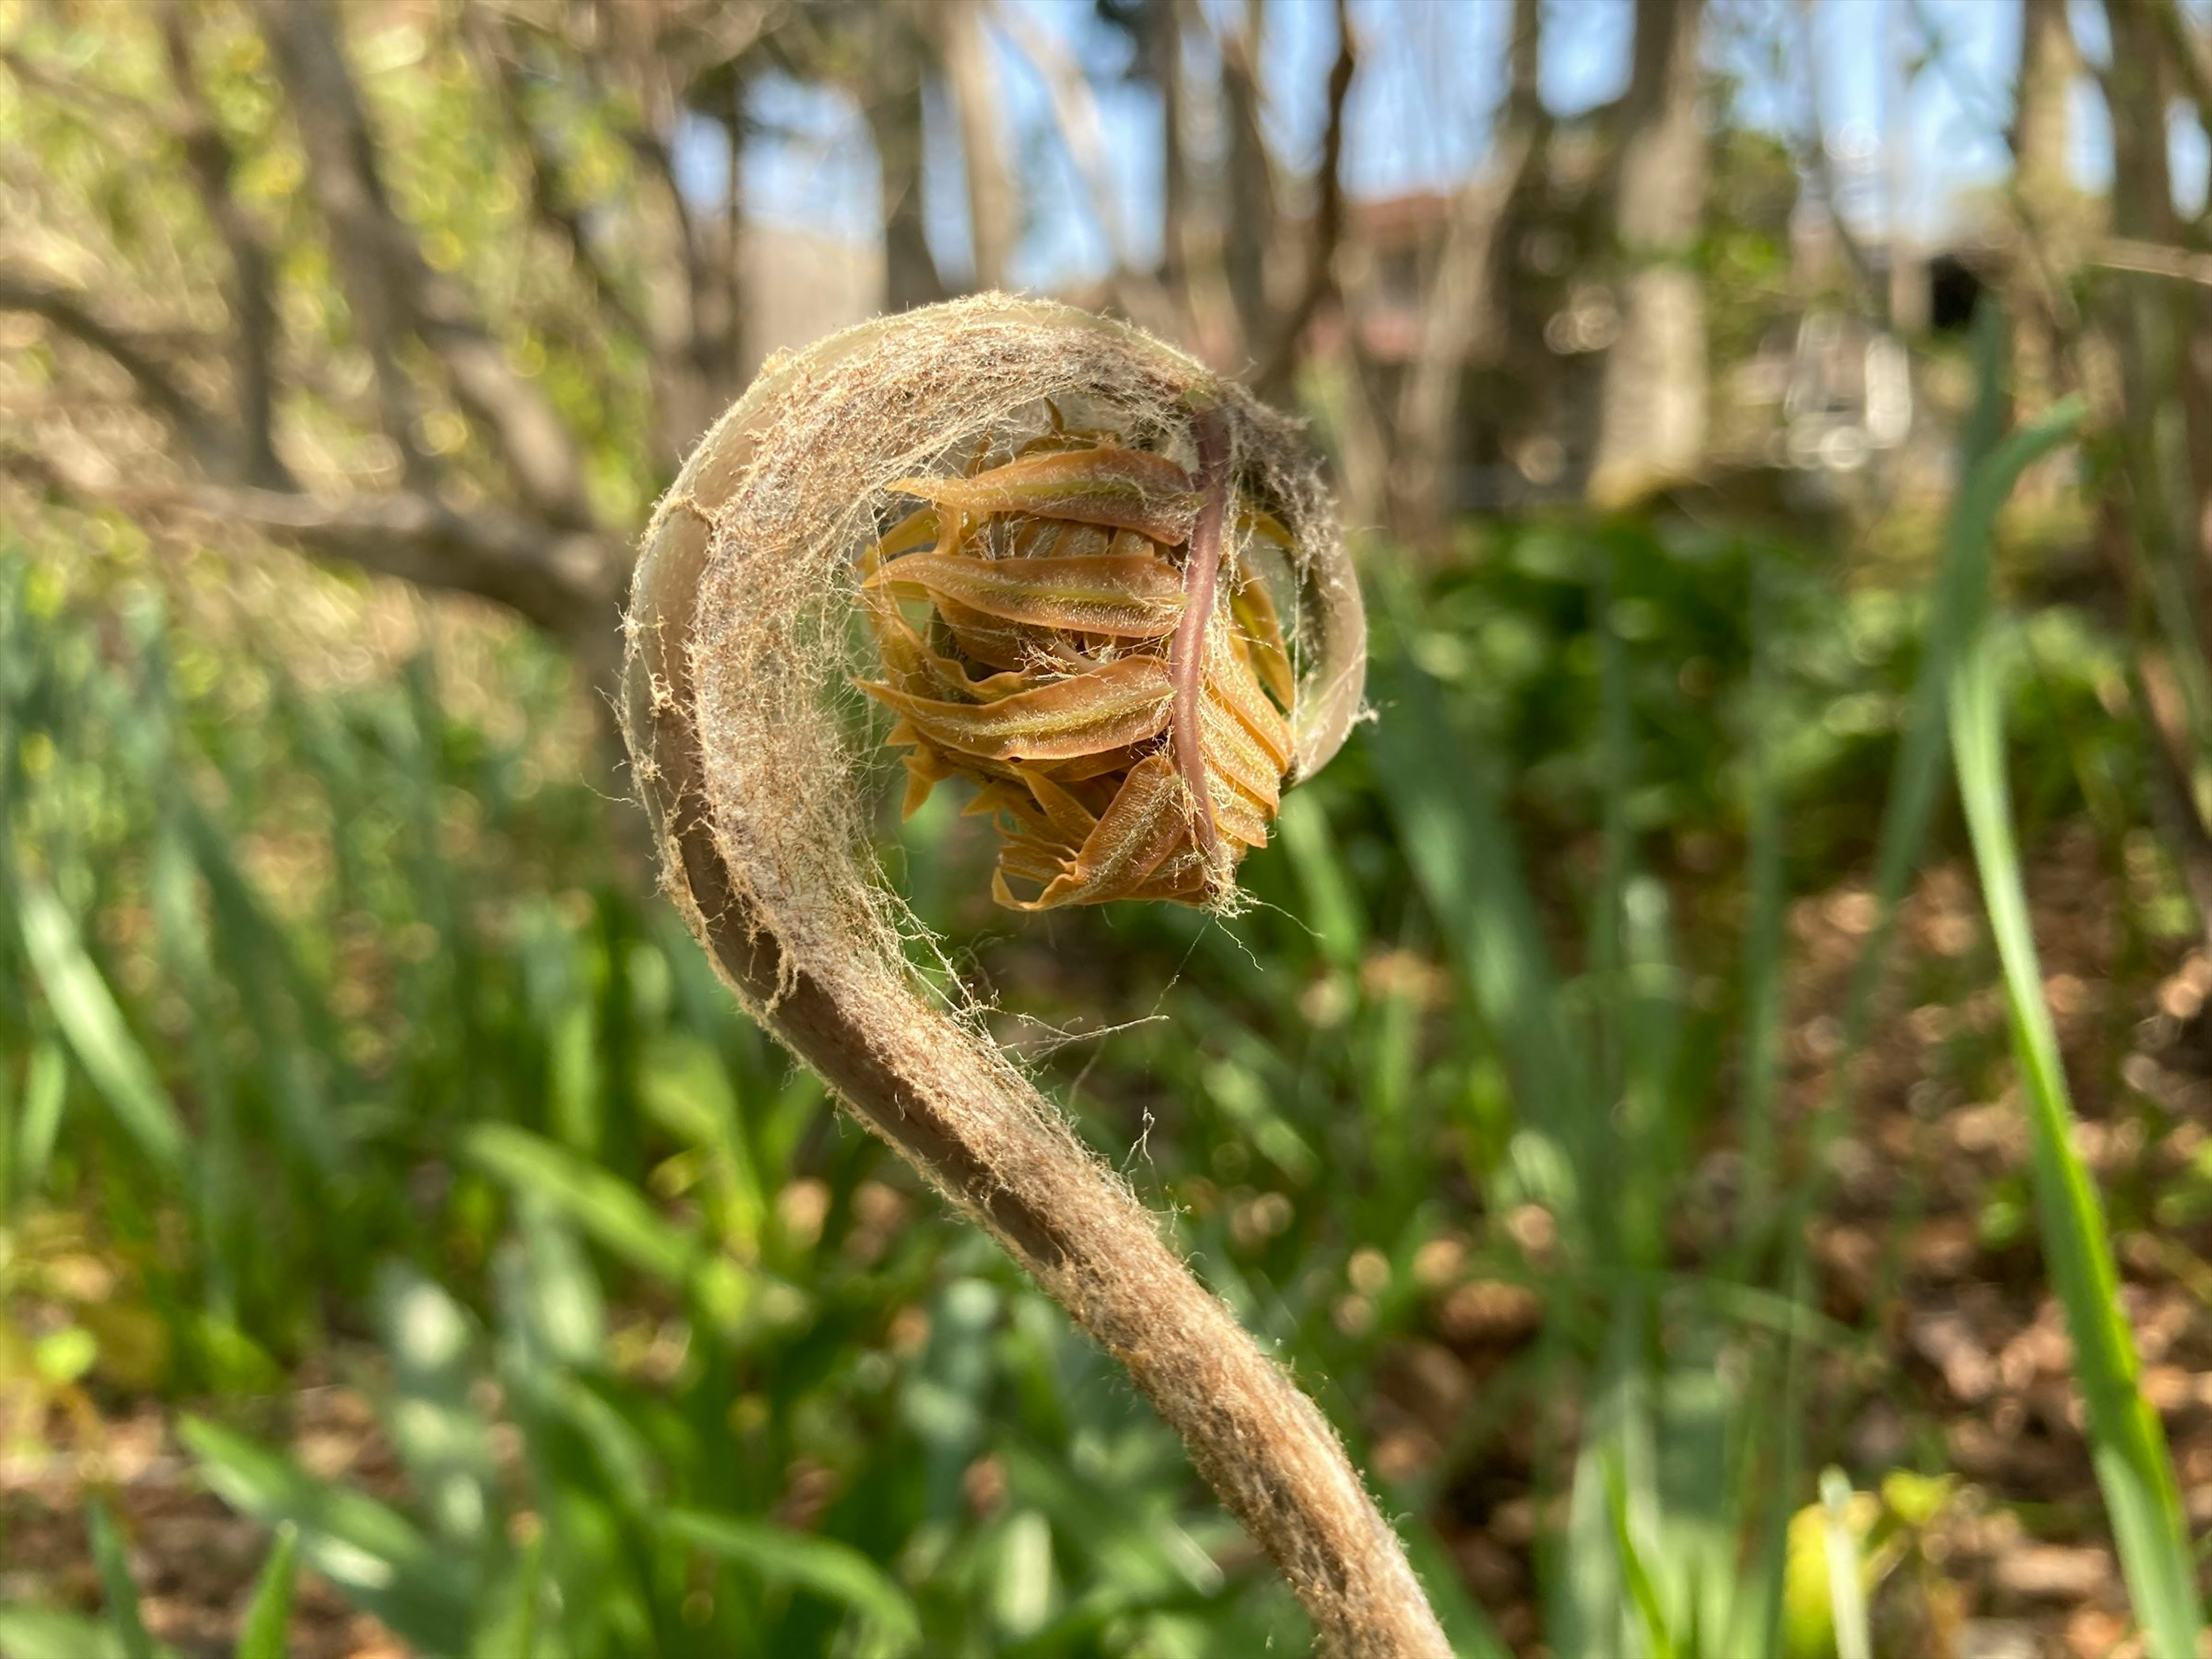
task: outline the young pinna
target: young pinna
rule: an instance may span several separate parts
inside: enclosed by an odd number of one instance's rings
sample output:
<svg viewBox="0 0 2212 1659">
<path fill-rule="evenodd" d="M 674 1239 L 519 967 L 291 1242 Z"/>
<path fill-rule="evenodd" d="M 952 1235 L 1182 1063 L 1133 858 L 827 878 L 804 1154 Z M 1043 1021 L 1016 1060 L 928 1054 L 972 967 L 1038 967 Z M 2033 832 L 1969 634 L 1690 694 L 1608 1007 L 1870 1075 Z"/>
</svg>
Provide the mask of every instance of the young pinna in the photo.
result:
<svg viewBox="0 0 2212 1659">
<path fill-rule="evenodd" d="M 1287 550 L 1289 537 L 1270 515 L 1248 506 L 1232 513 L 1226 465 L 1208 454 L 1207 419 L 1200 413 L 1199 477 L 1168 457 L 1124 446 L 1109 434 L 1065 432 L 1055 427 L 994 466 L 981 454 L 959 476 L 901 478 L 891 488 L 926 503 L 899 520 L 865 556 L 861 597 L 884 673 L 862 688 L 898 716 L 887 740 L 907 750 L 908 815 L 946 778 L 964 778 L 977 787 L 967 811 L 994 816 L 1003 836 L 992 888 L 999 903 L 1024 911 L 1137 897 L 1213 904 L 1234 890 L 1234 869 L 1246 849 L 1265 844 L 1291 763 L 1296 684 L 1276 604 L 1247 549 L 1259 542 Z"/>
</svg>

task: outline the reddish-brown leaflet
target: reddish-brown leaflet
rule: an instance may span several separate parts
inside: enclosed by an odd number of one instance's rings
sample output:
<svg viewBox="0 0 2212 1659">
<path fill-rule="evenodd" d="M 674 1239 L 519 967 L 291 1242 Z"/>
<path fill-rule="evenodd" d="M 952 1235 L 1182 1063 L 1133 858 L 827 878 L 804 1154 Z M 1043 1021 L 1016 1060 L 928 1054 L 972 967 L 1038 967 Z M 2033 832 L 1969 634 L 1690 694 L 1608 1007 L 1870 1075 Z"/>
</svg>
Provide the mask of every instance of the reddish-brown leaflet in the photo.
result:
<svg viewBox="0 0 2212 1659">
<path fill-rule="evenodd" d="M 943 780 L 963 778 L 978 787 L 971 810 L 993 815 L 1004 837 L 993 889 L 1000 902 L 1024 910 L 1144 896 L 1205 904 L 1229 889 L 1243 850 L 1265 842 L 1291 761 L 1294 683 L 1277 611 L 1263 584 L 1241 568 L 1236 539 L 1284 535 L 1266 514 L 1235 509 L 1225 451 L 1201 410 L 1198 480 L 1170 459 L 1097 436 L 1054 432 L 1047 447 L 956 476 L 902 478 L 893 488 L 927 503 L 892 526 L 866 556 L 860 595 L 884 669 L 862 689 L 900 716 L 889 740 L 907 750 L 908 813 Z"/>
</svg>

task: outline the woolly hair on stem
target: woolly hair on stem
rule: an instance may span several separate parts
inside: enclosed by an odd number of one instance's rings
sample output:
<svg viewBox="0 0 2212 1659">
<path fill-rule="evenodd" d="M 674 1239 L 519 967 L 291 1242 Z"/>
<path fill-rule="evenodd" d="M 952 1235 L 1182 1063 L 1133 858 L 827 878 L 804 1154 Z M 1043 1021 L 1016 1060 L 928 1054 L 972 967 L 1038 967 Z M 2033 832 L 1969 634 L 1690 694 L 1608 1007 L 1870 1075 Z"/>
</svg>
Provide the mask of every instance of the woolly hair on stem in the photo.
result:
<svg viewBox="0 0 2212 1659">
<path fill-rule="evenodd" d="M 1365 636 L 1358 595 L 1314 462 L 1292 427 L 1188 358 L 1134 330 L 1059 306 L 985 295 L 865 324 L 770 364 L 692 455 L 649 525 L 633 586 L 622 708 L 634 769 L 662 852 L 666 888 L 745 1007 L 951 1203 L 987 1229 L 1130 1375 L 1184 1441 L 1195 1466 L 1279 1566 L 1316 1623 L 1322 1651 L 1346 1659 L 1442 1659 L 1450 1650 L 1400 1547 L 1324 1417 L 1165 1244 L 1159 1223 L 990 1040 L 977 1018 L 915 971 L 902 947 L 919 929 L 877 870 L 850 719 L 847 653 L 859 562 L 891 511 L 895 482 L 957 468 L 984 444 L 1020 439 L 1065 417 L 1217 477 L 1287 530 L 1301 668 L 1291 720 L 1293 778 L 1310 774 L 1339 747 L 1360 702 Z M 1201 447 L 1221 448 L 1226 459 L 1201 468 Z"/>
</svg>

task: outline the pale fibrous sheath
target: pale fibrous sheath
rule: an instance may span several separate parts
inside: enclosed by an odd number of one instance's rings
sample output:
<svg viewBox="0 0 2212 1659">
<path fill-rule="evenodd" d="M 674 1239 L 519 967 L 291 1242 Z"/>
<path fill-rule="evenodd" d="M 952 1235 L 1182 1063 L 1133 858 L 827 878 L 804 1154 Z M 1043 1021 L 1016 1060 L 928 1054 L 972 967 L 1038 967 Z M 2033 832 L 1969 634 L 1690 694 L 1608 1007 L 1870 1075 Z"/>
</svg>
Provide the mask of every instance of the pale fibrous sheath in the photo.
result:
<svg viewBox="0 0 2212 1659">
<path fill-rule="evenodd" d="M 1195 1467 L 1284 1572 L 1330 1655 L 1443 1659 L 1450 1650 L 1397 1541 L 1323 1416 L 1168 1247 L 1159 1223 L 987 1036 L 978 1014 L 908 964 L 918 927 L 877 869 L 866 757 L 853 733 L 866 727 L 904 757 L 911 798 L 957 777 L 1003 833 L 994 892 L 1020 909 L 1143 897 L 1226 906 L 1240 857 L 1264 841 L 1280 793 L 1334 754 L 1359 709 L 1365 640 L 1358 593 L 1313 458 L 1296 428 L 1192 360 L 1132 329 L 1059 306 L 986 295 L 866 324 L 769 366 L 689 460 L 649 526 L 632 589 L 622 709 L 636 780 L 659 841 L 668 890 L 744 1005 L 953 1205 L 988 1231 L 1126 1370 L 1185 1442 Z M 870 659 L 848 655 L 856 606 Z"/>
</svg>

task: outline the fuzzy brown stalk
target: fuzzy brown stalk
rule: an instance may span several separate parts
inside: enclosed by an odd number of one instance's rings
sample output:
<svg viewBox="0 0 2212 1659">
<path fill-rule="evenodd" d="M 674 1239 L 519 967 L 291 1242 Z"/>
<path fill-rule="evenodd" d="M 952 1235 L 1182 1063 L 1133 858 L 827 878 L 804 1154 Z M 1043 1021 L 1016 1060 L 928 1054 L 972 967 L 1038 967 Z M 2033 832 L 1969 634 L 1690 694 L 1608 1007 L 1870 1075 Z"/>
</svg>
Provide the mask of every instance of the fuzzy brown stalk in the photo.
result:
<svg viewBox="0 0 2212 1659">
<path fill-rule="evenodd" d="M 1310 772 L 1338 746 L 1358 706 L 1363 640 L 1358 599 L 1310 462 L 1286 423 L 1148 337 L 1064 308 L 986 296 L 863 325 L 770 368 L 693 455 L 650 526 L 634 586 L 623 710 L 635 767 L 665 858 L 667 888 L 746 1007 L 955 1206 L 984 1226 L 1122 1365 L 1184 1440 L 1195 1466 L 1279 1566 L 1317 1626 L 1323 1651 L 1352 1659 L 1445 1659 L 1450 1650 L 1400 1547 L 1323 1416 L 1165 1244 L 1159 1223 L 990 1041 L 972 1013 L 950 1008 L 906 961 L 904 911 L 874 877 L 854 764 L 834 701 L 853 562 L 890 481 L 944 463 L 960 445 L 1028 417 L 1045 398 L 1109 412 L 1152 444 L 1191 451 L 1194 410 L 1218 409 L 1236 485 L 1287 524 L 1301 547 L 1300 623 L 1310 648 L 1297 735 L 1299 771 Z"/>
</svg>

